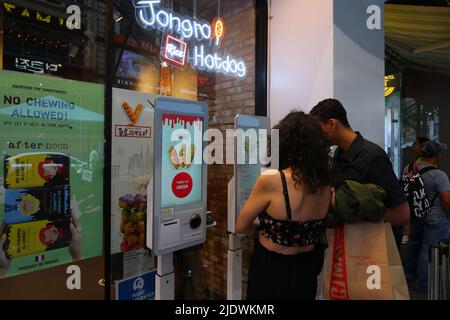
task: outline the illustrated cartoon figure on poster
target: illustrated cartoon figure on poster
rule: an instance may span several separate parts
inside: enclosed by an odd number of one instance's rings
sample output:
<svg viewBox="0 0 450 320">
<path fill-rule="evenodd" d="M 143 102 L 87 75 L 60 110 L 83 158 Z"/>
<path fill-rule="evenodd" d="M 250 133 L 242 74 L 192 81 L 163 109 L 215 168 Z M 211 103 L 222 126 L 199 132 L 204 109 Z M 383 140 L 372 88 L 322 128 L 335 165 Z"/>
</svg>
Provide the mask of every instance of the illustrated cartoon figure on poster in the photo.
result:
<svg viewBox="0 0 450 320">
<path fill-rule="evenodd" d="M 62 163 L 55 163 L 52 159 L 48 159 L 44 161 L 41 161 L 38 165 L 38 172 L 40 176 L 47 182 L 56 185 L 60 185 L 65 183 L 66 177 L 65 179 L 66 174 L 64 173 L 69 169 Z"/>
<path fill-rule="evenodd" d="M 39 231 L 39 240 L 43 245 L 48 246 L 46 250 L 51 249 L 55 249 L 59 248 L 64 247 L 70 242 L 71 236 L 70 231 L 67 226 L 64 222 L 55 222 L 49 223 Z"/>
<path fill-rule="evenodd" d="M 67 247 L 73 261 L 77 261 L 82 259 L 82 249 L 81 247 L 82 231 L 81 227 L 78 222 L 78 217 L 82 214 L 79 210 L 79 202 L 72 202 L 71 215 L 69 223 L 62 221 L 50 222 L 45 225 L 45 227 L 40 229 L 38 234 L 40 243 L 46 247 L 45 251 Z M 8 226 L 3 223 L 0 227 L 0 279 L 4 277 L 12 262 L 13 258 L 8 253 L 8 249 L 10 242 L 8 238 Z"/>
<path fill-rule="evenodd" d="M 4 160 L 5 182 L 5 187 L 8 189 L 35 187 L 42 187 L 62 185 L 70 185 L 70 159 L 67 155 L 55 153 L 34 153 L 32 154 L 21 154 L 14 156 L 5 156 Z"/>
<path fill-rule="evenodd" d="M 30 194 L 25 194 L 17 206 L 18 209 L 22 215 L 30 216 L 36 213 L 40 210 L 40 202 L 37 198 Z"/>
<path fill-rule="evenodd" d="M 40 220 L 52 220 L 66 218 L 70 213 L 70 186 L 59 186 L 52 188 L 39 188 L 17 189 L 7 189 L 5 192 L 5 216 L 4 223 L 8 225 Z"/>
<path fill-rule="evenodd" d="M 46 160 L 41 162 L 40 162 L 38 166 L 38 171 L 40 176 L 47 181 L 49 181 L 53 179 L 58 173 L 58 171 L 62 171 L 60 169 L 61 166 L 56 164 L 51 160 Z"/>
</svg>

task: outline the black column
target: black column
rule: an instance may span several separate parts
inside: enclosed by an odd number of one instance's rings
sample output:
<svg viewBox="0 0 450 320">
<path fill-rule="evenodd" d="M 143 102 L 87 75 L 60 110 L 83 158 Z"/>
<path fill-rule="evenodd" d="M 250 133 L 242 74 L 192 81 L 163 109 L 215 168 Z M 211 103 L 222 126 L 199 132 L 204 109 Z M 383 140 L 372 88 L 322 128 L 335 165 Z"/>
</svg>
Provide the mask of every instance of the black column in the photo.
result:
<svg viewBox="0 0 450 320">
<path fill-rule="evenodd" d="M 255 0 L 256 19 L 255 38 L 255 60 L 256 58 L 255 67 L 255 115 L 262 116 L 267 116 L 267 81 L 268 59 L 268 6 L 268 0 Z"/>
</svg>

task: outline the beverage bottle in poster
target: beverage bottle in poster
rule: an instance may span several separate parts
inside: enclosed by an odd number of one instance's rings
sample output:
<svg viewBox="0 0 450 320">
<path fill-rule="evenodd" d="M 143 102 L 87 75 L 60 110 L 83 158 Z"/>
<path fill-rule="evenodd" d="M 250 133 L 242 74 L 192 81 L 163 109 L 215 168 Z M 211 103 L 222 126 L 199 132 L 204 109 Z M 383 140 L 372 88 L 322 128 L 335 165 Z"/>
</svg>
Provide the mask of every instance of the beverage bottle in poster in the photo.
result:
<svg viewBox="0 0 450 320">
<path fill-rule="evenodd" d="M 160 80 L 160 95 L 165 96 L 170 96 L 172 95 L 171 90 L 172 92 L 171 83 L 171 78 L 170 67 L 166 64 L 168 63 L 164 63 L 161 65 Z"/>
</svg>

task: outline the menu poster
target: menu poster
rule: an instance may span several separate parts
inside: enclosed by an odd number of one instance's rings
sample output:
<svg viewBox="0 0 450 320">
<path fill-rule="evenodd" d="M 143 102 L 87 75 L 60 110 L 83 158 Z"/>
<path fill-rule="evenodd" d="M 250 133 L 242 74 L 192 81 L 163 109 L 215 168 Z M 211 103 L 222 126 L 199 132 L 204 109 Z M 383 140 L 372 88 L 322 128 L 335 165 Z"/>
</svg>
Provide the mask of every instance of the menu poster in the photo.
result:
<svg viewBox="0 0 450 320">
<path fill-rule="evenodd" d="M 0 274 L 9 277 L 56 266 L 80 259 L 85 259 L 102 255 L 103 242 L 103 199 L 104 85 L 62 79 L 3 70 L 0 75 L 0 155 Z"/>
<path fill-rule="evenodd" d="M 111 220 L 111 250 L 112 254 L 137 250 L 145 248 L 145 227 L 147 208 L 147 186 L 152 176 L 153 158 L 153 129 L 154 113 L 153 106 L 157 96 L 149 94 L 114 88 L 113 93 L 112 118 L 112 149 Z"/>
<path fill-rule="evenodd" d="M 167 208 L 200 202 L 202 199 L 202 154 L 203 118 L 199 116 L 176 115 L 170 114 L 162 114 L 162 170 L 161 189 L 166 191 L 161 193 L 161 207 Z"/>
</svg>

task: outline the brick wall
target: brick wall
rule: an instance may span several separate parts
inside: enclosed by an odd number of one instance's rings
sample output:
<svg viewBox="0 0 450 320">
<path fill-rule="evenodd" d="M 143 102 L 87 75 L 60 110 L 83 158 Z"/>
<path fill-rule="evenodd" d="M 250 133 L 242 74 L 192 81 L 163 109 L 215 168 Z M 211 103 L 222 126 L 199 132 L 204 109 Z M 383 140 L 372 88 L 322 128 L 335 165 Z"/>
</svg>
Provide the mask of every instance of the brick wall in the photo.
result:
<svg viewBox="0 0 450 320">
<path fill-rule="evenodd" d="M 208 95 L 210 127 L 221 130 L 225 138 L 225 129 L 233 129 L 234 117 L 238 114 L 254 114 L 255 110 L 255 13 L 253 0 L 227 0 L 221 2 L 220 14 L 225 23 L 225 37 L 218 52 L 231 54 L 237 59 L 243 59 L 247 67 L 247 76 L 243 79 L 238 79 L 233 77 L 216 74 L 204 90 Z M 208 229 L 207 240 L 201 253 L 204 269 L 204 276 L 207 288 L 220 297 L 226 298 L 227 258 L 228 241 L 227 226 L 227 185 L 233 174 L 233 165 L 212 165 L 208 167 L 208 210 L 211 210 L 217 222 L 217 226 Z M 198 3 L 199 14 L 209 20 L 217 14 L 217 1 L 203 0 Z M 244 275 L 247 271 L 249 254 L 253 242 L 248 238 L 244 243 Z"/>
</svg>

